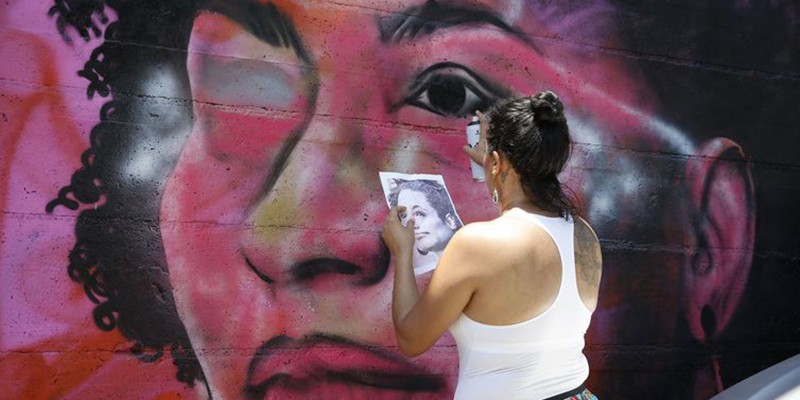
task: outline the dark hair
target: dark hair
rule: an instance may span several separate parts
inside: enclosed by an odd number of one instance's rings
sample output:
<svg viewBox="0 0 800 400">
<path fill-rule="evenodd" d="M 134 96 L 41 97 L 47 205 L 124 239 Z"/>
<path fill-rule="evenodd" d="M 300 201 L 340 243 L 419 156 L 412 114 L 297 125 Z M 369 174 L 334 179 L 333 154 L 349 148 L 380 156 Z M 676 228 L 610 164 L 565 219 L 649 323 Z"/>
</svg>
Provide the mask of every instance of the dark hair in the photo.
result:
<svg viewBox="0 0 800 400">
<path fill-rule="evenodd" d="M 164 180 L 176 161 L 191 123 L 192 108 L 181 70 L 185 71 L 185 53 L 195 11 L 193 2 L 188 0 L 136 2 L 116 0 L 56 0 L 48 13 L 56 18 L 57 27 L 66 41 L 70 42 L 68 29 L 75 29 L 86 42 L 103 32 L 103 43 L 94 50 L 79 75 L 89 80 L 87 96 L 113 97 L 100 109 L 100 122 L 91 129 L 90 146 L 82 155 L 80 168 L 73 173 L 70 184 L 61 189 L 56 199 L 47 204 L 46 211 L 51 212 L 59 205 L 74 210 L 85 204 L 94 205 L 81 211 L 75 224 L 75 244 L 69 255 L 68 273 L 71 279 L 83 285 L 86 295 L 95 305 L 93 315 L 96 326 L 105 331 L 116 329 L 135 343 L 131 351 L 147 362 L 158 360 L 168 348 L 178 370 L 177 379 L 192 386 L 196 379 L 204 380 L 203 373 L 176 309 L 169 282 L 159 225 L 160 201 Z M 136 77 L 152 72 L 152 65 L 158 65 L 160 72 L 176 79 L 175 92 L 155 100 Z M 114 8 L 118 20 L 110 23 L 104 15 L 106 7 Z M 151 167 L 147 174 L 135 167 L 147 164 Z M 147 123 L 155 115 L 160 117 L 158 123 Z"/>
<path fill-rule="evenodd" d="M 387 199 L 392 207 L 397 206 L 399 194 L 405 190 L 417 191 L 424 194 L 426 198 L 431 204 L 442 221 L 446 221 L 448 214 L 451 215 L 456 225 L 455 231 L 463 225 L 458 218 L 445 188 L 437 181 L 424 179 L 418 180 L 394 179 L 395 185 L 391 189 Z"/>
<path fill-rule="evenodd" d="M 519 176 L 524 193 L 532 203 L 546 211 L 558 212 L 563 218 L 578 214 L 578 210 L 574 202 L 565 192 L 558 178 L 570 156 L 572 142 L 562 103 L 556 94 L 550 91 L 543 91 L 532 96 L 504 99 L 494 105 L 486 114 L 489 124 L 487 134 L 488 152 L 497 151 L 503 153 Z"/>
<path fill-rule="evenodd" d="M 48 14 L 56 20 L 57 28 L 66 42 L 71 42 L 69 30 L 75 30 L 85 42 L 102 35 L 103 42 L 93 52 L 78 75 L 88 79 L 87 97 L 112 97 L 100 110 L 100 121 L 90 132 L 90 146 L 82 155 L 80 168 L 73 173 L 71 180 L 45 208 L 49 214 L 59 205 L 75 211 L 83 204 L 92 206 L 81 211 L 75 224 L 75 244 L 69 255 L 68 273 L 71 279 L 83 285 L 86 295 L 95 305 L 93 315 L 96 326 L 105 331 L 116 329 L 135 343 L 131 350 L 143 361 L 150 362 L 160 359 L 168 348 L 178 370 L 176 379 L 192 386 L 196 380 L 206 380 L 174 302 L 160 230 L 161 196 L 168 174 L 172 171 L 192 126 L 193 112 L 186 65 L 187 50 L 194 19 L 201 6 L 210 10 L 227 10 L 225 1 L 173 0 L 55 0 Z M 301 59 L 306 60 L 298 35 L 289 24 L 269 24 L 260 32 L 270 44 L 280 47 L 294 47 Z M 281 21 L 284 17 L 274 5 L 268 4 L 261 12 L 263 21 Z M 105 16 L 106 6 L 114 10 L 118 20 L 112 22 Z M 170 85 L 150 85 L 152 79 L 168 80 Z M 236 17 L 247 18 L 241 11 Z"/>
</svg>

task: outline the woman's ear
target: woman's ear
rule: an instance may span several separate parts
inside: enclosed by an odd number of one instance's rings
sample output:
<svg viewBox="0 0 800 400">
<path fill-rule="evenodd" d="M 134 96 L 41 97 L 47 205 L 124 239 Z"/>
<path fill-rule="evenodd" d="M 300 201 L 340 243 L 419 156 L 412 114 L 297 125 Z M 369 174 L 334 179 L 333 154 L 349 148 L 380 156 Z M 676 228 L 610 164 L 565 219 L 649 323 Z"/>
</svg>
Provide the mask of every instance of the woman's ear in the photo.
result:
<svg viewBox="0 0 800 400">
<path fill-rule="evenodd" d="M 500 155 L 497 151 L 492 151 L 490 154 L 490 162 L 492 163 L 491 172 L 493 176 L 495 176 L 499 174 L 501 170 L 502 163 L 502 159 Z"/>
<path fill-rule="evenodd" d="M 739 145 L 727 138 L 716 138 L 701 144 L 698 155 L 687 162 L 687 178 L 690 199 L 689 214 L 690 231 L 687 246 L 689 250 L 684 261 L 684 283 L 687 319 L 693 336 L 701 342 L 711 341 L 719 333 L 723 331 L 734 314 L 747 282 L 753 255 L 755 235 L 755 193 L 750 164 Z"/>
</svg>

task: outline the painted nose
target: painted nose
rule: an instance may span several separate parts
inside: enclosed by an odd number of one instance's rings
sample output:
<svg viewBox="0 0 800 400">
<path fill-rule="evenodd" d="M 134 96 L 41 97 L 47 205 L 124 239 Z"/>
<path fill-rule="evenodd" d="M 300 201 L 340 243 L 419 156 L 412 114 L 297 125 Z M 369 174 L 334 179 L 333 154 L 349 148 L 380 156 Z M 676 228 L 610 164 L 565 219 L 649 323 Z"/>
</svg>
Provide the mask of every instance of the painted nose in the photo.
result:
<svg viewBox="0 0 800 400">
<path fill-rule="evenodd" d="M 332 91 L 321 88 L 318 108 L 311 117 L 273 184 L 249 209 L 247 229 L 242 233 L 242 249 L 256 274 L 268 281 L 281 316 L 280 321 L 282 333 L 297 339 L 320 332 L 354 339 L 373 342 L 376 337 L 391 337 L 391 322 L 382 323 L 390 313 L 391 279 L 386 279 L 390 256 L 380 238 L 380 227 L 388 211 L 378 175 L 386 154 L 374 144 L 376 135 L 364 120 L 353 115 L 359 109 L 346 100 L 332 101 Z M 378 135 L 392 135 L 385 127 Z M 367 328 L 364 321 L 370 321 Z"/>
<path fill-rule="evenodd" d="M 366 138 L 372 131 L 356 118 L 347 116 L 347 110 L 335 110 L 324 107 L 311 117 L 305 130 L 292 150 L 274 184 L 251 208 L 241 246 L 255 273 L 267 281 L 274 292 L 274 300 L 280 309 L 282 330 L 287 336 L 299 338 L 321 332 L 352 338 L 371 339 L 362 332 L 382 331 L 385 324 L 377 323 L 390 314 L 391 279 L 385 279 L 389 263 L 389 255 L 380 238 L 380 228 L 387 212 L 387 207 L 378 176 L 385 150 L 377 148 L 374 141 Z M 362 316 L 375 312 L 370 319 Z"/>
<path fill-rule="evenodd" d="M 257 202 L 250 212 L 244 247 L 259 271 L 277 281 L 289 281 L 311 270 L 348 271 L 340 275 L 351 277 L 356 282 L 375 272 L 383 253 L 379 235 L 380 223 L 387 210 L 378 179 L 378 167 L 374 161 L 379 155 L 369 155 L 364 136 L 365 129 L 351 119 L 317 114 L 311 120 L 302 136 L 295 146 L 271 189 Z"/>
</svg>

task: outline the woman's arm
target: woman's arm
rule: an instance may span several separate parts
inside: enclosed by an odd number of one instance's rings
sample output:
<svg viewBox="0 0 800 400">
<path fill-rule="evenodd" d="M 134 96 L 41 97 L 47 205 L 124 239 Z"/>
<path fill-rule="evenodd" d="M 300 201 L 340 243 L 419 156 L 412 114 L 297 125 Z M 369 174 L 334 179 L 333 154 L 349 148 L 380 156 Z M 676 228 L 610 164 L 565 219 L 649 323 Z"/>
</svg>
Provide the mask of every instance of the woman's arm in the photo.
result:
<svg viewBox="0 0 800 400">
<path fill-rule="evenodd" d="M 396 215 L 403 210 L 392 209 L 384 226 L 383 237 L 395 261 L 394 285 L 392 311 L 395 331 L 398 343 L 402 352 L 409 356 L 416 356 L 428 350 L 455 320 L 468 304 L 477 286 L 481 255 L 479 255 L 475 230 L 469 224 L 455 234 L 444 251 L 427 287 L 421 295 L 418 292 L 412 264 L 413 246 L 413 220 L 409 222 L 407 227 L 403 227 Z"/>
<path fill-rule="evenodd" d="M 401 206 L 391 210 L 382 234 L 385 242 L 389 248 L 394 262 L 394 285 L 392 303 L 392 314 L 395 325 L 404 318 L 417 302 L 419 295 L 413 268 L 414 230 L 415 222 L 413 218 L 408 221 L 406 228 L 401 225 L 399 215 L 405 208 Z"/>
</svg>

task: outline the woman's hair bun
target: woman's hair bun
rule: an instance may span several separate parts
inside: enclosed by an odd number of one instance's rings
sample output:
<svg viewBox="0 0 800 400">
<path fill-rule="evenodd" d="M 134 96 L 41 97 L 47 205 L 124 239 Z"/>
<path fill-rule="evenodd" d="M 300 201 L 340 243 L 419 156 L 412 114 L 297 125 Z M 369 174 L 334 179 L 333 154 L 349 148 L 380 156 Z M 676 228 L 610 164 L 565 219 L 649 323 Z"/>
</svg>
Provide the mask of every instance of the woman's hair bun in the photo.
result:
<svg viewBox="0 0 800 400">
<path fill-rule="evenodd" d="M 557 95 L 551 91 L 547 90 L 538 93 L 530 97 L 531 101 L 531 109 L 537 122 L 561 122 L 566 120 L 563 112 L 563 105 Z"/>
</svg>

